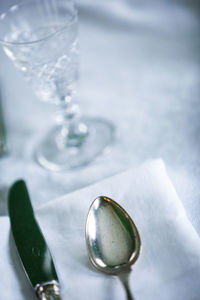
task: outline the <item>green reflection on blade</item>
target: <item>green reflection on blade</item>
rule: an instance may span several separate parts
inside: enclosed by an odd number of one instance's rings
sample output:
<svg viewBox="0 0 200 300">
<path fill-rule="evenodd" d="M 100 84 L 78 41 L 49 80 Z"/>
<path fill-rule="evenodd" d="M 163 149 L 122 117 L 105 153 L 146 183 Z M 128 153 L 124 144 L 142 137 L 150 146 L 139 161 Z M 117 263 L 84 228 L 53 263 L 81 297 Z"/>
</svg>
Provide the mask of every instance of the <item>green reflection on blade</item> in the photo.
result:
<svg viewBox="0 0 200 300">
<path fill-rule="evenodd" d="M 8 208 L 10 217 L 11 227 L 13 235 L 17 248 L 19 254 L 25 270 L 34 288 L 38 283 L 46 282 L 54 280 L 58 280 L 54 265 L 52 260 L 51 255 L 44 238 L 39 227 L 35 218 L 33 210 L 28 193 L 24 180 L 20 180 L 15 182 L 11 188 L 9 193 L 8 204 Z"/>
</svg>

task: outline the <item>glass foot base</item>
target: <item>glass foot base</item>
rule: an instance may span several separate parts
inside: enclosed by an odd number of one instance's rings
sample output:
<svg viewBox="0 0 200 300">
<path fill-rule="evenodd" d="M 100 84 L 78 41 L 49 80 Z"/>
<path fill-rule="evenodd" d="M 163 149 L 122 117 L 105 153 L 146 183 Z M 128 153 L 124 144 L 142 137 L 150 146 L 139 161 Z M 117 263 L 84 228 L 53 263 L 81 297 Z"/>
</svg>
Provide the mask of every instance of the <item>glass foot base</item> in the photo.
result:
<svg viewBox="0 0 200 300">
<path fill-rule="evenodd" d="M 77 143 L 77 145 L 74 145 L 67 142 L 65 146 L 60 147 L 57 142 L 60 131 L 60 127 L 53 128 L 41 142 L 38 147 L 36 153 L 36 157 L 40 165 L 41 165 L 47 169 L 55 171 L 58 171 L 75 168 L 85 165 L 89 163 L 104 151 L 108 145 L 112 143 L 114 135 L 114 128 L 112 124 L 107 121 L 103 119 L 97 118 L 85 118 L 80 121 L 88 127 L 88 133 L 85 137 L 81 139 L 81 143 Z"/>
</svg>

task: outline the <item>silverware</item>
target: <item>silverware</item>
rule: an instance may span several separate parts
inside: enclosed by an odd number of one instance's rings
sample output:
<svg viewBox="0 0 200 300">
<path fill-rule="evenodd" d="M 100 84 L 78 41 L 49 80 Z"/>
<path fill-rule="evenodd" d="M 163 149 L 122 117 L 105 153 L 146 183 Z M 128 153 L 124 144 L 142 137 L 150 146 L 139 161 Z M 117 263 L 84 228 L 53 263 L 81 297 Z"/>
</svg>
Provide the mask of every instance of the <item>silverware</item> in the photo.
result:
<svg viewBox="0 0 200 300">
<path fill-rule="evenodd" d="M 6 136 L 5 126 L 3 116 L 2 106 L 1 101 L 2 103 L 1 98 L 1 93 L 0 95 L 0 156 L 4 154 L 7 151 Z"/>
<path fill-rule="evenodd" d="M 12 232 L 19 255 L 25 271 L 36 294 L 40 300 L 61 300 L 59 282 L 51 255 L 47 245 L 40 229 L 35 218 L 26 186 L 24 181 L 19 180 L 12 186 L 9 192 L 8 204 L 8 208 L 10 219 Z"/>
<path fill-rule="evenodd" d="M 141 246 L 141 242 L 139 234 L 135 224 L 125 210 L 115 201 L 107 197 L 102 196 L 95 199 L 89 210 L 86 222 L 86 241 L 89 258 L 92 264 L 96 269 L 109 275 L 114 275 L 118 276 L 124 287 L 126 292 L 127 300 L 134 300 L 129 287 L 128 277 L 131 270 L 131 266 L 137 259 L 139 255 Z"/>
</svg>

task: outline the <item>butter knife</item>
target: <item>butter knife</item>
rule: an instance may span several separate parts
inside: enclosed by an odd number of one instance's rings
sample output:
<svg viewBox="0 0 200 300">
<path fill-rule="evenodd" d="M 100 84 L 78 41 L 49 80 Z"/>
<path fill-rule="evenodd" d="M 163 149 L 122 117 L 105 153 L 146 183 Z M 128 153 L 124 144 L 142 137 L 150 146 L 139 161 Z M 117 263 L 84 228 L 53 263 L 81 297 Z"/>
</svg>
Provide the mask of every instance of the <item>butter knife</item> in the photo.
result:
<svg viewBox="0 0 200 300">
<path fill-rule="evenodd" d="M 28 277 L 37 297 L 41 300 L 61 300 L 60 289 L 59 283 L 52 257 L 35 217 L 25 182 L 23 180 L 19 180 L 13 184 L 13 185 L 10 189 L 8 199 L 8 209 L 10 218 L 11 228 L 14 239 L 18 252 L 20 258 L 27 276 Z"/>
</svg>

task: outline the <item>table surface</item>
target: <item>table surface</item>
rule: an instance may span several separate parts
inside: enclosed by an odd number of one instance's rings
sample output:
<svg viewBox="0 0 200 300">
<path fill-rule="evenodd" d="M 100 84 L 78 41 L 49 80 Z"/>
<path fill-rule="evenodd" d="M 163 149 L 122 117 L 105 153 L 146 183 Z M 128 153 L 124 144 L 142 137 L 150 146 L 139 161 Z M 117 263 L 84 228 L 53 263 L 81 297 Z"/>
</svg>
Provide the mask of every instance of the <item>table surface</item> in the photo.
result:
<svg viewBox="0 0 200 300">
<path fill-rule="evenodd" d="M 7 214 L 6 202 L 8 190 L 13 181 L 19 178 L 24 178 L 27 182 L 34 207 L 37 207 L 60 196 L 136 165 L 148 159 L 157 158 L 163 158 L 169 174 L 186 209 L 188 216 L 198 232 L 200 233 L 200 220 L 199 216 L 200 206 L 200 189 L 198 183 L 200 179 L 200 102 L 200 11 L 196 1 L 167 1 L 156 0 L 146 3 L 142 1 L 92 1 L 83 0 L 78 2 L 80 23 L 79 30 L 81 50 L 81 77 L 79 89 L 77 96 L 83 113 L 92 116 L 102 116 L 112 121 L 116 128 L 116 138 L 111 151 L 100 156 L 96 160 L 86 167 L 66 172 L 49 172 L 42 168 L 35 162 L 33 154 L 36 146 L 38 135 L 52 126 L 55 107 L 49 104 L 43 103 L 38 100 L 29 84 L 25 82 L 22 75 L 0 49 L 0 85 L 7 128 L 9 151 L 8 155 L 0 159 L 0 215 Z M 1 2 L 0 9 L 3 10 L 12 0 Z"/>
</svg>

